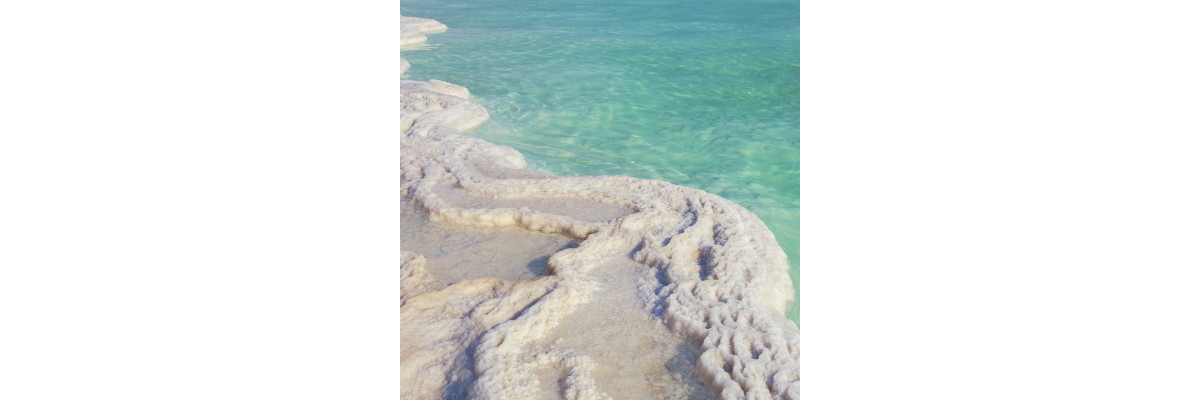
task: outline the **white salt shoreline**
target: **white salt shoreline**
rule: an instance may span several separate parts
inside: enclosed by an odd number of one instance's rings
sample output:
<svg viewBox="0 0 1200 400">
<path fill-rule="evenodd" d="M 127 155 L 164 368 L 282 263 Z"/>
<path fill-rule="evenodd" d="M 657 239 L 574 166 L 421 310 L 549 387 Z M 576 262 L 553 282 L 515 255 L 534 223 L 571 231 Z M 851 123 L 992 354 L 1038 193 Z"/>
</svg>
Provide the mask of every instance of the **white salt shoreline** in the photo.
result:
<svg viewBox="0 0 1200 400">
<path fill-rule="evenodd" d="M 660 181 L 618 176 L 556 176 L 523 170 L 526 161 L 517 150 L 461 134 L 488 120 L 487 110 L 470 100 L 468 89 L 439 80 L 402 82 L 402 194 L 407 201 L 402 237 L 402 390 L 406 398 L 565 399 L 648 398 L 799 399 L 798 329 L 783 313 L 793 294 L 786 256 L 767 227 L 748 210 L 713 194 Z M 445 26 L 432 20 L 404 17 L 408 30 L 444 31 Z"/>
</svg>

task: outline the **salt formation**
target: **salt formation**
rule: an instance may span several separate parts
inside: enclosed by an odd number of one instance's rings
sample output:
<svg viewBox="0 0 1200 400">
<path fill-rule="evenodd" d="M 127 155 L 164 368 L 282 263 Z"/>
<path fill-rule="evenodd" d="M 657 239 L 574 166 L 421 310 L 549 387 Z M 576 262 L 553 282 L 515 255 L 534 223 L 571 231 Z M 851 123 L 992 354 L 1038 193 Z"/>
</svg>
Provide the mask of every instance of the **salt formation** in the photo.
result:
<svg viewBox="0 0 1200 400">
<path fill-rule="evenodd" d="M 427 38 L 423 33 L 433 33 L 446 31 L 447 27 L 443 24 L 431 19 L 400 16 L 400 45 L 406 45 L 417 44 L 425 42 Z"/>
<path fill-rule="evenodd" d="M 486 109 L 471 101 L 467 88 L 436 80 L 402 83 L 402 194 L 407 201 L 402 214 L 401 316 L 402 326 L 402 391 L 408 399 L 544 399 L 799 399 L 798 330 L 783 314 L 793 294 L 784 253 L 767 227 L 751 212 L 717 195 L 660 181 L 618 176 L 557 176 L 526 171 L 524 157 L 516 150 L 462 134 L 489 119 Z"/>
<path fill-rule="evenodd" d="M 447 27 L 443 24 L 431 19 L 400 16 L 400 45 L 405 46 L 423 43 L 428 40 L 424 33 L 434 33 L 446 31 Z M 410 65 L 405 59 L 400 58 L 400 74 L 404 74 L 409 69 Z"/>
</svg>

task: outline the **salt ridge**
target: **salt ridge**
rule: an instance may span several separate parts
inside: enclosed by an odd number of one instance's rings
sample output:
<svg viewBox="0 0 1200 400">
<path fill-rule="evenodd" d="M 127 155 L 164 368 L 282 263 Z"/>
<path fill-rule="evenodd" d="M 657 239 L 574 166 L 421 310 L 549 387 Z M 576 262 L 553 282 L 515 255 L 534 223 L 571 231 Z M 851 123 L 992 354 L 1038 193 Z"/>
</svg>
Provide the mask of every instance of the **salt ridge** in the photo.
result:
<svg viewBox="0 0 1200 400">
<path fill-rule="evenodd" d="M 402 195 L 432 223 L 469 232 L 515 228 L 533 235 L 555 235 L 579 242 L 577 247 L 557 251 L 546 262 L 546 276 L 511 282 L 491 277 L 451 282 L 435 273 L 425 256 L 409 251 L 402 252 L 402 381 L 404 394 L 413 398 L 523 399 L 548 397 L 574 399 L 644 398 L 799 399 L 798 329 L 783 313 L 793 294 L 786 256 L 769 230 L 753 213 L 717 195 L 660 181 L 620 176 L 556 176 L 523 170 L 526 161 L 516 150 L 462 134 L 489 119 L 486 109 L 471 101 L 468 89 L 438 80 L 401 82 Z M 409 29 L 446 29 L 437 21 L 404 17 Z M 617 336 L 637 341 L 635 350 L 621 347 L 628 343 L 603 342 Z M 460 198 L 494 199 L 496 206 L 463 202 Z M 557 202 L 572 205 L 548 209 L 533 207 L 535 203 Z M 628 378 L 623 370 L 635 370 L 646 378 Z M 513 201 L 528 202 L 529 206 L 512 207 Z M 698 381 L 706 390 L 688 389 Z"/>
</svg>

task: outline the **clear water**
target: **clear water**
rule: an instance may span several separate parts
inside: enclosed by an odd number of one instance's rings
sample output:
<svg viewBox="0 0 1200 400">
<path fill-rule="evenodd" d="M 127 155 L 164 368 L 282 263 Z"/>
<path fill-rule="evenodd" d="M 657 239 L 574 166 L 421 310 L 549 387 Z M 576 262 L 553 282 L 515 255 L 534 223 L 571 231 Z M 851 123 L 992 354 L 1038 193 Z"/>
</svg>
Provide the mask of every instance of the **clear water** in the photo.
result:
<svg viewBox="0 0 1200 400">
<path fill-rule="evenodd" d="M 491 142 L 511 146 L 525 155 L 530 169 L 562 175 L 621 175 L 662 180 L 718 194 L 754 212 L 768 225 L 789 257 L 794 284 L 797 277 L 799 207 L 799 4 L 793 0 L 736 2 L 703 0 L 634 1 L 516 0 L 461 1 L 403 0 L 402 15 L 436 19 L 450 27 L 445 33 L 430 34 L 428 43 L 402 52 L 412 65 L 406 79 L 439 79 L 470 88 L 474 99 L 490 111 L 491 120 L 470 133 Z M 796 321 L 795 306 L 787 314 Z"/>
</svg>

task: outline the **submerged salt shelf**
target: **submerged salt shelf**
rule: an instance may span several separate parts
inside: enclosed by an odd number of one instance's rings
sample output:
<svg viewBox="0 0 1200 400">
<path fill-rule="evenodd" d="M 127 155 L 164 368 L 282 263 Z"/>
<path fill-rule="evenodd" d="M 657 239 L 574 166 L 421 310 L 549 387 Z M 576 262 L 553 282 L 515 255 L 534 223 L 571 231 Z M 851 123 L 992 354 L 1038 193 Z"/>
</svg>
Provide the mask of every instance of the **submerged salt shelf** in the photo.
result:
<svg viewBox="0 0 1200 400">
<path fill-rule="evenodd" d="M 526 171 L 524 157 L 513 149 L 461 134 L 487 120 L 486 109 L 471 101 L 467 88 L 431 79 L 427 82 L 405 81 L 402 86 L 402 193 L 408 202 L 402 214 L 402 388 L 406 398 L 551 399 L 611 399 L 798 398 L 798 330 L 783 314 L 793 294 L 786 257 L 770 231 L 753 213 L 716 195 L 660 181 L 618 176 L 556 176 Z"/>
</svg>

